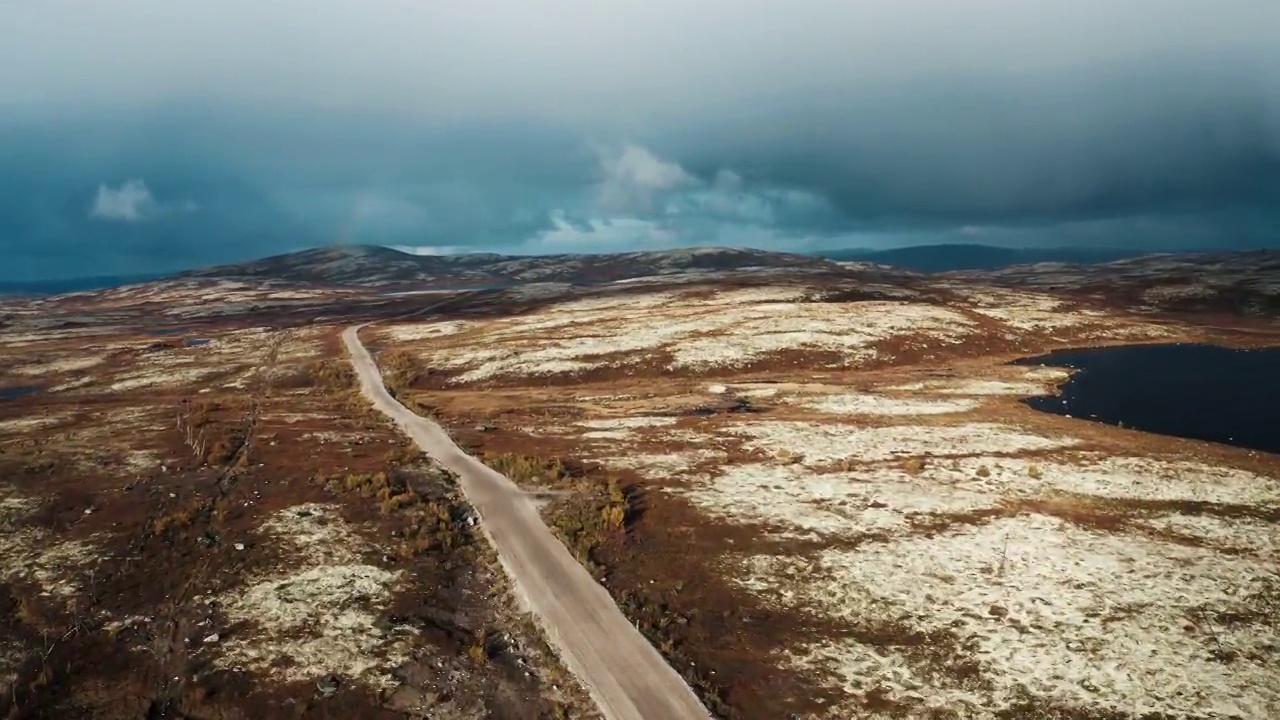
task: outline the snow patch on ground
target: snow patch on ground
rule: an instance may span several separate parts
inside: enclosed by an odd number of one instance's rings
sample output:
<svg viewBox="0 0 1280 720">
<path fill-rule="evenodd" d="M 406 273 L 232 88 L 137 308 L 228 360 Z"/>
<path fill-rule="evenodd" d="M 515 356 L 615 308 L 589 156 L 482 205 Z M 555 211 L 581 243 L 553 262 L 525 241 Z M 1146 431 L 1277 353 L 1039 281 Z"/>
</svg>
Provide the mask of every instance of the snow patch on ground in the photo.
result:
<svg viewBox="0 0 1280 720">
<path fill-rule="evenodd" d="M 807 608 L 864 628 L 896 628 L 891 635 L 913 632 L 933 633 L 928 655 L 913 654 L 911 645 L 840 640 L 793 649 L 791 663 L 837 677 L 850 700 L 830 717 L 864 716 L 863 701 L 873 692 L 896 706 L 880 716 L 923 716 L 929 708 L 945 709 L 959 717 L 989 717 L 1026 699 L 1085 710 L 1187 717 L 1262 718 L 1280 715 L 1280 676 L 1273 671 L 1280 646 L 1280 631 L 1274 621 L 1280 589 L 1276 565 L 1136 536 L 1086 531 L 1051 517 L 1025 514 L 932 537 L 909 537 L 896 542 L 867 544 L 853 551 L 828 549 L 815 558 L 760 556 L 749 559 L 743 587 L 785 605 Z M 972 663 L 976 673 L 954 673 L 960 659 Z"/>
</svg>

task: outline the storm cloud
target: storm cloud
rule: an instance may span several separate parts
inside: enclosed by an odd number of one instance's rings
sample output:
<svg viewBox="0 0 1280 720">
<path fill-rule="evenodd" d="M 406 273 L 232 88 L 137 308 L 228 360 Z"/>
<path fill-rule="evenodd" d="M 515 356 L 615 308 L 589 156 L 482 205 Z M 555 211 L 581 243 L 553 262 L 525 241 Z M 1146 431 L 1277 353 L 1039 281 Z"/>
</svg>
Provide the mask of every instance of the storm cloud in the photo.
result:
<svg viewBox="0 0 1280 720">
<path fill-rule="evenodd" d="M 0 3 L 0 277 L 177 269 L 336 242 L 366 242 L 443 251 L 555 252 L 719 243 L 795 249 L 950 241 L 1183 247 L 1276 245 L 1280 232 L 1280 4 L 1273 0 L 951 1 L 694 0 L 481 0 L 422 3 L 403 0 L 172 3 L 159 0 L 43 0 Z"/>
</svg>

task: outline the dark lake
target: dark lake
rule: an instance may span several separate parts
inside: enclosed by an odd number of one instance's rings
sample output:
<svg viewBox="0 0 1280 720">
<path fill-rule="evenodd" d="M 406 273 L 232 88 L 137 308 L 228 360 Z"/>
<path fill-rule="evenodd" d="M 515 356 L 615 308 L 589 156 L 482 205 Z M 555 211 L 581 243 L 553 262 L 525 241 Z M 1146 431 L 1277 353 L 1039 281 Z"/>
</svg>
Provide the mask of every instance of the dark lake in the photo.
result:
<svg viewBox="0 0 1280 720">
<path fill-rule="evenodd" d="M 1025 401 L 1034 409 L 1162 434 L 1204 440 L 1280 454 L 1280 348 L 1238 350 L 1211 345 L 1170 344 L 1066 350 L 1014 362 L 1018 365 L 1043 365 L 1079 369 L 1060 390 L 1060 395 L 1032 398 Z"/>
<path fill-rule="evenodd" d="M 20 386 L 12 387 L 0 388 L 0 400 L 15 399 L 34 394 L 41 391 L 41 388 L 37 386 Z"/>
</svg>

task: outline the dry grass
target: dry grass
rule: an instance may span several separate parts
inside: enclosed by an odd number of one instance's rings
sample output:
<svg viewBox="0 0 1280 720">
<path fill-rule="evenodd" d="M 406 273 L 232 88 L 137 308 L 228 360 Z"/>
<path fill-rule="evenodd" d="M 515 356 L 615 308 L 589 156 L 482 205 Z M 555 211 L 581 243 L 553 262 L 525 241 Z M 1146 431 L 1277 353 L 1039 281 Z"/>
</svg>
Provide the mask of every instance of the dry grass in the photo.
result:
<svg viewBox="0 0 1280 720">
<path fill-rule="evenodd" d="M 485 464 L 519 484 L 539 486 L 560 486 L 574 479 L 576 474 L 559 458 L 513 453 L 484 454 L 483 459 Z"/>
</svg>

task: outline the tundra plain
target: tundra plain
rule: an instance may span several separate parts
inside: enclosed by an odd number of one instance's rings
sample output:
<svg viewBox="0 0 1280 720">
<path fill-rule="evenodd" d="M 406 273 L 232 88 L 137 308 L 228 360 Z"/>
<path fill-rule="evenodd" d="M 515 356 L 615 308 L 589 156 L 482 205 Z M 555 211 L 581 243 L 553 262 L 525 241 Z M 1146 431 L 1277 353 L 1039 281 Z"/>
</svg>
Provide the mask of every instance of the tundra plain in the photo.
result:
<svg viewBox="0 0 1280 720">
<path fill-rule="evenodd" d="M 1262 320 L 1205 321 L 1041 292 L 912 275 L 847 279 L 765 272 L 658 277 L 583 287 L 549 284 L 418 295 L 197 279 L 3 305 L 0 333 L 0 610 L 0 706 L 14 717 L 593 717 L 590 704 L 521 611 L 450 475 L 416 452 L 356 396 L 337 335 L 351 323 L 378 321 L 363 334 L 397 400 L 443 424 L 460 444 L 534 494 L 549 525 L 716 714 L 725 718 L 1262 718 L 1280 715 L 1280 462 L 1273 456 L 1033 412 L 1020 399 L 1053 392 L 1068 372 L 1006 363 L 1059 348 L 1155 342 L 1276 343 L 1275 327 Z"/>
</svg>

